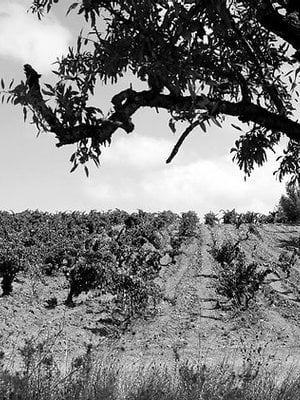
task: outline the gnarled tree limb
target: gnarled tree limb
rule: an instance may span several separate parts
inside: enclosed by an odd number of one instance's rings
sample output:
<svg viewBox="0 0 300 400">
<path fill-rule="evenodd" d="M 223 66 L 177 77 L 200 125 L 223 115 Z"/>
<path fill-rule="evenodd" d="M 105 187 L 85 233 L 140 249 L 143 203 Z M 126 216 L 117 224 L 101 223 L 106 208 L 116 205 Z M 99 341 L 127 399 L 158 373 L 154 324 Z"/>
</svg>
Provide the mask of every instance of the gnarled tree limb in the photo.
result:
<svg viewBox="0 0 300 400">
<path fill-rule="evenodd" d="M 189 108 L 198 109 L 215 110 L 216 113 L 238 117 L 242 122 L 251 123 L 256 123 L 267 129 L 281 132 L 291 139 L 300 143 L 300 124 L 283 115 L 279 115 L 269 111 L 262 107 L 249 102 L 241 102 L 237 103 L 216 99 L 209 99 L 203 96 L 179 96 L 175 98 L 171 95 L 161 94 L 155 94 L 151 91 L 146 91 L 138 92 L 131 90 L 127 91 L 128 97 L 123 103 L 118 106 L 116 111 L 106 120 L 97 126 L 89 126 L 85 124 L 79 125 L 68 129 L 60 128 L 59 133 L 56 126 L 54 127 L 58 140 L 58 147 L 68 144 L 73 144 L 84 138 L 96 138 L 100 144 L 111 140 L 112 135 L 118 128 L 122 128 L 128 133 L 132 131 L 134 127 L 131 122 L 130 129 L 128 124 L 122 121 L 131 121 L 131 118 L 136 111 L 143 107 L 148 107 L 169 110 L 184 109 L 188 110 Z"/>
<path fill-rule="evenodd" d="M 50 107 L 47 106 L 39 90 L 37 99 L 33 94 L 29 97 L 32 108 L 43 117 L 49 126 L 49 130 L 55 134 L 58 140 L 57 147 L 76 143 L 81 140 L 89 138 L 96 139 L 100 145 L 111 142 L 111 137 L 118 128 L 121 128 L 128 133 L 132 132 L 134 128 L 131 118 L 138 109 L 148 107 L 159 109 L 164 109 L 169 111 L 176 110 L 204 110 L 217 114 L 223 114 L 238 117 L 242 122 L 249 123 L 253 122 L 269 130 L 278 131 L 283 133 L 291 139 L 300 143 L 300 124 L 283 115 L 277 114 L 250 102 L 248 98 L 237 103 L 223 100 L 217 98 L 213 99 L 201 95 L 195 96 L 176 96 L 156 93 L 151 90 L 147 90 L 139 92 L 130 89 L 121 92 L 112 99 L 115 110 L 107 119 L 99 120 L 99 124 L 93 125 L 81 124 L 71 127 L 66 127 L 61 124 Z"/>
</svg>

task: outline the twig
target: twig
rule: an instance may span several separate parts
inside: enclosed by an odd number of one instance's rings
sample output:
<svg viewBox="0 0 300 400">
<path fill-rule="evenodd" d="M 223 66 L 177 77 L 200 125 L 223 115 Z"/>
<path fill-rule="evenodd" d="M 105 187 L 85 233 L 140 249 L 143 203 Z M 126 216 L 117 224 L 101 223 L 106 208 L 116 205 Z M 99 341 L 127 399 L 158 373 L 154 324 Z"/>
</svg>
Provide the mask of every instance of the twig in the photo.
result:
<svg viewBox="0 0 300 400">
<path fill-rule="evenodd" d="M 182 134 L 174 147 L 170 155 L 166 161 L 166 163 L 170 163 L 178 152 L 180 148 L 184 141 L 187 137 L 192 131 L 196 126 L 200 124 L 200 121 L 198 120 L 189 125 L 188 127 Z"/>
</svg>

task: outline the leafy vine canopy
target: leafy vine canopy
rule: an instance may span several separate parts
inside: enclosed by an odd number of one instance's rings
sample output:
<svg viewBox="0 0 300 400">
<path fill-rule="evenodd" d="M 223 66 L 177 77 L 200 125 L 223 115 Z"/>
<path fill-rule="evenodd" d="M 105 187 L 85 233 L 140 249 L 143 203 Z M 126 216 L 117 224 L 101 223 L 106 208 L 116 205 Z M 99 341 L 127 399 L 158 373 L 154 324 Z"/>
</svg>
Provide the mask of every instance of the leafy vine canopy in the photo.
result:
<svg viewBox="0 0 300 400">
<path fill-rule="evenodd" d="M 57 61 L 54 73 L 56 77 L 55 84 L 40 84 L 40 74 L 28 63 L 24 67 L 26 79 L 16 86 L 11 82 L 8 86 L 1 80 L 2 101 L 22 105 L 25 120 L 30 114 L 39 132 L 44 131 L 55 135 L 57 147 L 73 144 L 77 147 L 70 160 L 73 165 L 72 170 L 82 163 L 88 173 L 86 163 L 92 159 L 98 167 L 102 146 L 110 145 L 113 134 L 119 129 L 129 133 L 134 130 L 133 116 L 137 110 L 147 107 L 167 110 L 170 116 L 169 127 L 174 132 L 179 121 L 188 123 L 188 127 L 180 136 L 167 162 L 171 161 L 190 132 L 194 129 L 206 130 L 208 125 L 215 124 L 221 127 L 227 115 L 237 119 L 233 126 L 240 131 L 240 136 L 231 150 L 234 160 L 247 177 L 256 165 L 262 166 L 267 160 L 267 150 L 274 150 L 284 136 L 288 140 L 283 155 L 279 157 L 277 174 L 280 180 L 287 174 L 293 184 L 299 181 L 300 128 L 298 113 L 300 58 L 300 2 L 293 0 L 127 0 L 118 1 L 98 0 L 65 1 L 59 0 L 33 0 L 30 9 L 40 20 L 61 1 L 66 7 L 66 14 L 77 13 L 82 19 L 82 29 L 68 54 Z M 114 84 L 128 73 L 134 74 L 135 78 L 146 83 L 148 89 L 138 91 L 131 87 L 116 94 L 111 100 L 111 111 L 105 115 L 97 104 L 93 104 L 96 84 L 100 81 L 105 84 Z"/>
</svg>

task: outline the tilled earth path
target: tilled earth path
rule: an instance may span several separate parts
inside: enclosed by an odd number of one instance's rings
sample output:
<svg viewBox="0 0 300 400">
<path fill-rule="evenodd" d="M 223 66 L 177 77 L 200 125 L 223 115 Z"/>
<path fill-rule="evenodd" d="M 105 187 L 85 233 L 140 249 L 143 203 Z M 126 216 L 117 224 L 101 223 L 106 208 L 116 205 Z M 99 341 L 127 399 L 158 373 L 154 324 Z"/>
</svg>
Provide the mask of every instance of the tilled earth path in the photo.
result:
<svg viewBox="0 0 300 400">
<path fill-rule="evenodd" d="M 123 336 L 120 344 L 124 350 L 127 358 L 149 360 L 158 359 L 173 359 L 181 356 L 198 359 L 204 356 L 209 347 L 215 349 L 214 336 L 216 331 L 220 331 L 220 317 L 216 306 L 217 302 L 213 289 L 209 287 L 212 277 L 211 268 L 212 264 L 211 257 L 207 251 L 210 240 L 210 234 L 206 227 L 201 226 L 198 238 L 192 239 L 190 244 L 186 245 L 183 253 L 178 259 L 176 265 L 165 268 L 160 278 L 160 284 L 163 288 L 164 296 L 159 308 L 158 314 L 150 321 L 137 321 L 132 327 L 131 331 Z"/>
</svg>

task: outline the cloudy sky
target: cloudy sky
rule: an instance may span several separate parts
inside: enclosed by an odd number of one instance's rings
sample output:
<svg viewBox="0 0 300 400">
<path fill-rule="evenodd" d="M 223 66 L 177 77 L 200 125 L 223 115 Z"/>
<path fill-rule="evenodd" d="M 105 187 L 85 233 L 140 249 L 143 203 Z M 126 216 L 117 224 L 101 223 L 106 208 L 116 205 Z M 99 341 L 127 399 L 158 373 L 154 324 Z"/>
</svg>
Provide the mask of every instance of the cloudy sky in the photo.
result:
<svg viewBox="0 0 300 400">
<path fill-rule="evenodd" d="M 90 164 L 90 177 L 86 178 L 82 169 L 70 174 L 69 158 L 73 150 L 73 146 L 56 149 L 53 137 L 44 134 L 37 138 L 34 126 L 23 122 L 21 108 L 5 104 L 0 106 L 1 129 L 0 162 L 0 209 L 19 211 L 26 209 L 37 209 L 50 211 L 71 210 L 104 210 L 117 208 L 133 211 L 140 209 L 155 211 L 170 209 L 177 212 L 195 210 L 201 216 L 211 210 L 218 213 L 221 209 L 236 208 L 239 212 L 249 210 L 265 212 L 273 210 L 285 188 L 271 174 L 276 168 L 275 157 L 270 154 L 268 165 L 256 170 L 246 182 L 237 166 L 232 163 L 229 151 L 239 133 L 228 122 L 222 129 L 214 127 L 204 134 L 200 129 L 193 132 L 171 164 L 164 163 L 177 139 L 168 129 L 168 117 L 166 113 L 147 110 L 140 111 L 134 119 L 136 131 L 128 136 L 122 132 L 115 134 L 111 147 L 104 152 L 99 169 Z M 81 30 L 80 19 L 74 15 L 65 17 L 65 7 L 70 3 L 65 1 L 41 22 L 27 11 L 30 0 L 0 0 L 0 77 L 9 82 L 13 77 L 17 81 L 23 79 L 23 63 L 29 63 L 42 74 L 41 83 L 53 80 L 52 63 L 66 51 L 76 40 L 76 34 Z M 94 104 L 108 110 L 110 98 L 121 89 L 129 86 L 131 78 L 127 77 L 115 87 L 100 87 Z"/>
</svg>

